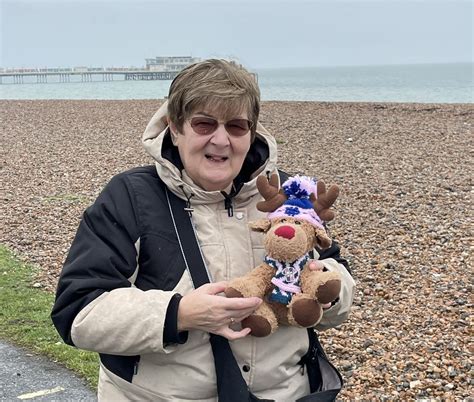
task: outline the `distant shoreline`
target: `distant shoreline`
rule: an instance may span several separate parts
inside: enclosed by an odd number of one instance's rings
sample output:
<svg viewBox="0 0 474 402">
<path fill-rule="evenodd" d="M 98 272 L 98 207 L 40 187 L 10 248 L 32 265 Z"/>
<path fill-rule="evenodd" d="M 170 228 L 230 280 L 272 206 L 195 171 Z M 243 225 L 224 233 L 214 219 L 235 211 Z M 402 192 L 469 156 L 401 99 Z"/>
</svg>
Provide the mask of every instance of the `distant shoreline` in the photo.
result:
<svg viewBox="0 0 474 402">
<path fill-rule="evenodd" d="M 321 104 L 348 105 L 371 105 L 394 106 L 403 106 L 403 105 L 416 107 L 417 106 L 430 105 L 444 107 L 442 106 L 463 107 L 473 107 L 474 103 L 457 102 L 405 102 L 383 101 L 324 101 L 302 100 L 262 100 L 261 102 L 262 106 L 274 104 L 294 104 L 298 103 L 307 104 Z M 157 99 L 4 99 L 0 98 L 0 109 L 3 102 L 4 103 L 18 102 L 23 103 L 41 103 L 45 102 L 52 103 L 66 103 L 70 102 L 75 103 L 97 103 L 125 103 L 130 102 L 134 103 L 139 102 L 147 103 L 154 102 L 157 104 L 161 104 L 166 100 L 165 98 Z"/>
<path fill-rule="evenodd" d="M 469 61 L 461 61 L 459 62 L 445 62 L 425 63 L 391 64 L 369 64 L 365 65 L 361 64 L 355 65 L 329 65 L 307 66 L 289 66 L 267 67 L 256 67 L 253 69 L 257 72 L 259 71 L 276 70 L 304 69 L 331 69 L 362 68 L 379 68 L 406 67 L 415 67 L 438 66 L 446 66 L 465 65 L 474 66 L 474 63 Z"/>
<path fill-rule="evenodd" d="M 276 69 L 249 69 L 256 72 L 261 94 L 261 99 L 265 101 L 308 101 L 331 102 L 364 102 L 461 104 L 474 102 L 474 87 L 472 75 L 473 64 L 462 63 L 456 64 L 367 66 L 349 67 L 311 67 Z M 88 76 L 75 75 L 69 78 L 53 76 L 49 77 L 26 77 L 16 80 L 24 84 L 9 84 L 7 79 L 0 86 L 0 99 L 87 99 L 122 100 L 141 99 L 145 100 L 162 98 L 168 94 L 171 80 L 138 80 L 125 80 L 98 73 Z"/>
</svg>

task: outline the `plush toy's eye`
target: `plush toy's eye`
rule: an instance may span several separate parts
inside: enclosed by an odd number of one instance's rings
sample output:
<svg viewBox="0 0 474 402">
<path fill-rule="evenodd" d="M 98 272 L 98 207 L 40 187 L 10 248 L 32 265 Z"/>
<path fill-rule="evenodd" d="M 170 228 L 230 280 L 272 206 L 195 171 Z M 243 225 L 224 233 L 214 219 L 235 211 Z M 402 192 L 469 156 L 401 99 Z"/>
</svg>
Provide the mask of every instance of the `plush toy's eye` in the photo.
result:
<svg viewBox="0 0 474 402">
<path fill-rule="evenodd" d="M 284 218 L 280 220 L 280 223 L 284 223 L 287 222 L 287 219 Z"/>
<path fill-rule="evenodd" d="M 301 222 L 297 220 L 296 220 L 293 222 L 297 225 L 301 225 Z"/>
</svg>

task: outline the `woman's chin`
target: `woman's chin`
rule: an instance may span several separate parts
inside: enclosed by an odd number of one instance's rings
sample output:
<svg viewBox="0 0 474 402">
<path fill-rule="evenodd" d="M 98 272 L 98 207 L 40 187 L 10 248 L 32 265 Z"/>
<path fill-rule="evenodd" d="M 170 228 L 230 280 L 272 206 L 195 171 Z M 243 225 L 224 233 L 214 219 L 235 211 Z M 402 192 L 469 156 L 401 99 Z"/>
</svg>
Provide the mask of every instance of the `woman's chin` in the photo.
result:
<svg viewBox="0 0 474 402">
<path fill-rule="evenodd" d="M 232 179 L 228 178 L 221 178 L 211 177 L 201 183 L 201 186 L 204 190 L 209 191 L 227 191 L 230 186 L 232 183 Z"/>
</svg>

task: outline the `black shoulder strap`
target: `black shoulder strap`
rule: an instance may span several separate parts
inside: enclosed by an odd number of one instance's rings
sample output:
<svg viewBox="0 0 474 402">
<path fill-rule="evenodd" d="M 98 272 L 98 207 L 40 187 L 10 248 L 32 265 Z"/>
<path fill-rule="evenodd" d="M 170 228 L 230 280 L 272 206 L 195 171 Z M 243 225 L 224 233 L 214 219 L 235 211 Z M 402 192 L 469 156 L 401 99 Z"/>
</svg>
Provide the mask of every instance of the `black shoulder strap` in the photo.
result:
<svg viewBox="0 0 474 402">
<path fill-rule="evenodd" d="M 186 202 L 172 193 L 165 187 L 166 196 L 171 216 L 181 251 L 186 267 L 190 274 L 195 288 L 199 287 L 210 282 L 210 277 L 208 273 L 207 268 L 204 263 L 194 230 L 193 224 L 191 218 L 190 213 L 186 211 Z"/>
<path fill-rule="evenodd" d="M 284 182 L 289 178 L 289 174 L 283 171 L 278 169 L 278 173 L 281 185 L 282 183 L 283 185 L 283 181 Z"/>
<path fill-rule="evenodd" d="M 210 283 L 210 277 L 202 256 L 196 237 L 190 214 L 185 209 L 187 204 L 183 200 L 177 197 L 165 188 L 167 200 L 173 222 L 174 228 L 177 235 L 182 254 L 187 268 L 191 276 L 195 288 L 199 287 L 206 283 Z M 210 341 L 214 357 L 217 381 L 218 398 L 219 402 L 263 401 L 251 394 L 238 366 L 227 339 L 218 335 L 210 334 Z"/>
</svg>

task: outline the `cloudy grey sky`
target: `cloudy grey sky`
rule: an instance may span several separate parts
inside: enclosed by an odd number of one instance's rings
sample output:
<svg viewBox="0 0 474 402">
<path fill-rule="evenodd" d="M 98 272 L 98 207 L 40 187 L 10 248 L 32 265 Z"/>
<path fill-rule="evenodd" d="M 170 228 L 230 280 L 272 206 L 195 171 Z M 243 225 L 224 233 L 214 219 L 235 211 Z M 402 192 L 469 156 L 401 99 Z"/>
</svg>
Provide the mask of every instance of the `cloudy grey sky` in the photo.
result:
<svg viewBox="0 0 474 402">
<path fill-rule="evenodd" d="M 463 62 L 472 61 L 473 10 L 471 0 L 306 0 L 240 0 L 201 1 L 193 0 L 156 1 L 69 0 L 0 0 L 1 26 L 0 67 L 109 66 L 143 66 L 145 58 L 169 55 L 191 55 L 199 57 L 236 57 L 249 68 L 308 66 L 394 64 Z"/>
</svg>

